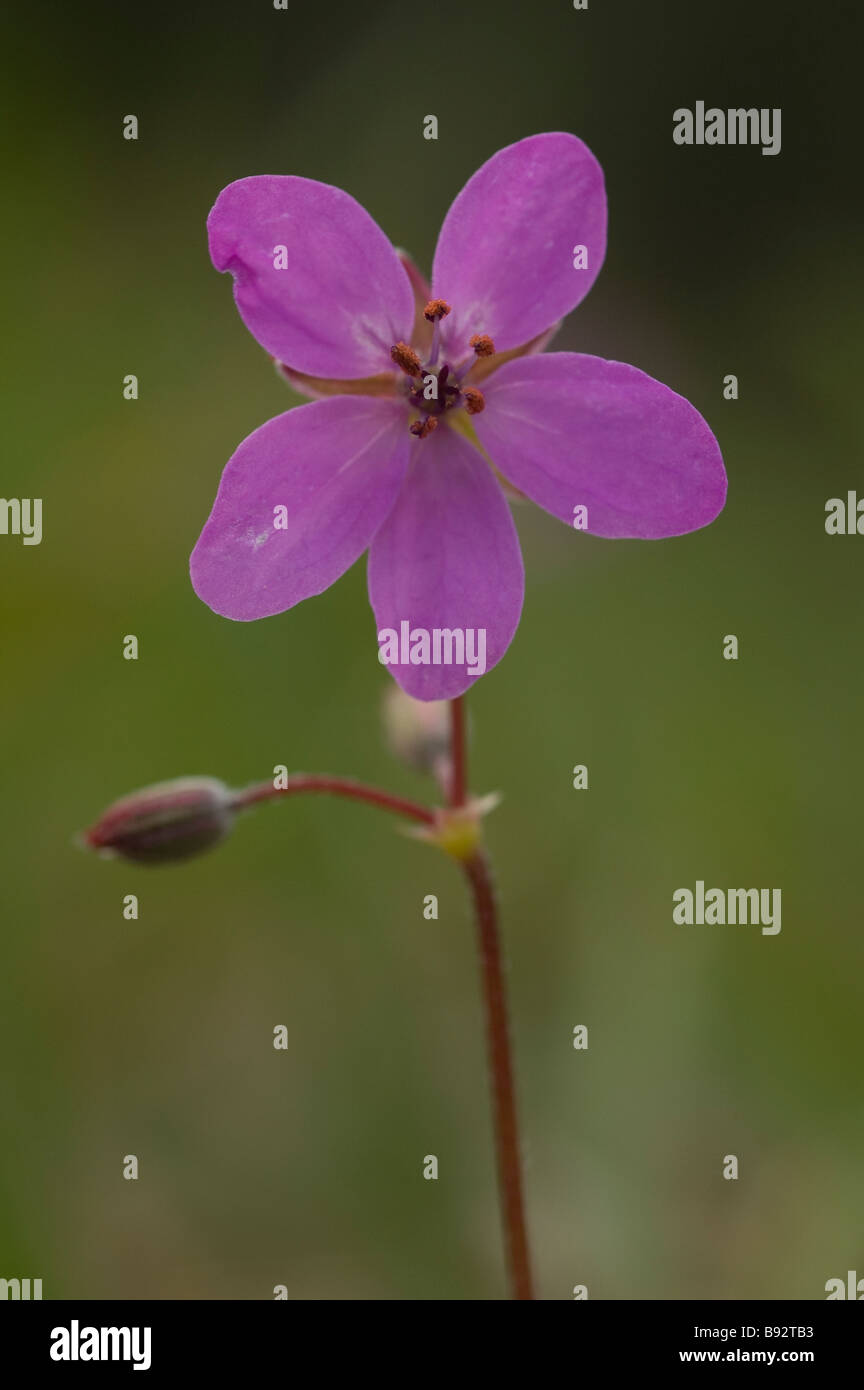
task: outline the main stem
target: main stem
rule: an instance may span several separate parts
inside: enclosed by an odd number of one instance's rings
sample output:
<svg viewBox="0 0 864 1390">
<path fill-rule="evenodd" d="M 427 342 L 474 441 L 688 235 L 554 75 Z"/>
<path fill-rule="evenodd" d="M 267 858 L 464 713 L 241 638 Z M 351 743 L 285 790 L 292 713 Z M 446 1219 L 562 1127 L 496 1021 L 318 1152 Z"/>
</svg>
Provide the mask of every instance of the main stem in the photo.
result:
<svg viewBox="0 0 864 1390">
<path fill-rule="evenodd" d="M 518 1300 L 532 1300 L 534 1296 L 525 1216 L 515 1087 L 507 1003 L 496 900 L 488 857 L 481 848 L 462 863 L 471 889 L 476 918 L 486 1019 L 501 1208 L 509 1273 L 513 1297 Z M 459 806 L 465 803 L 467 770 L 464 709 L 461 698 L 452 704 L 453 764 L 451 804 Z"/>
<path fill-rule="evenodd" d="M 451 755 L 452 765 L 451 769 L 450 802 L 451 806 L 462 806 L 466 801 L 467 746 L 464 697 L 459 697 L 451 702 Z"/>
<path fill-rule="evenodd" d="M 508 1269 L 514 1299 L 534 1299 L 525 1217 L 517 1113 L 506 992 L 497 915 L 497 906 L 488 857 L 481 847 L 461 862 L 470 887 L 476 917 L 487 1030 L 500 1196 Z M 317 774 L 294 774 L 277 787 L 271 782 L 259 783 L 235 794 L 232 803 L 237 810 L 266 800 L 306 793 L 323 793 L 360 801 L 433 827 L 437 822 L 436 814 L 424 806 L 350 779 Z M 451 703 L 452 758 L 448 801 L 452 808 L 463 807 L 467 800 L 467 756 L 465 710 L 462 697 Z"/>
</svg>

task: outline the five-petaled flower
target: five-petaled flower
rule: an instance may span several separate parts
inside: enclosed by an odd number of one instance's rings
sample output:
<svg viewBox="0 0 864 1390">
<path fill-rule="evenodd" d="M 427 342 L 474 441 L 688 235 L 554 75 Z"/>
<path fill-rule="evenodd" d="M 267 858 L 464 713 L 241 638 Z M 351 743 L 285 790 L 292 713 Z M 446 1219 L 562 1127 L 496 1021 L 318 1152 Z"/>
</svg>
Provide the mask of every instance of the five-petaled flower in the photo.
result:
<svg viewBox="0 0 864 1390">
<path fill-rule="evenodd" d="M 241 444 L 225 468 L 213 509 L 191 558 L 194 590 L 215 612 L 240 621 L 275 615 L 328 588 L 368 548 L 368 590 L 378 629 L 486 631 L 486 669 L 499 662 L 515 633 L 523 602 L 524 578 L 519 543 L 502 482 L 572 526 L 577 508 L 584 508 L 585 530 L 604 537 L 663 538 L 688 532 L 710 523 L 725 504 L 726 477 L 718 445 L 704 419 L 686 400 L 633 366 L 567 351 L 540 355 L 561 319 L 586 296 L 604 260 L 607 204 L 601 167 L 585 145 L 570 134 L 547 132 L 500 150 L 469 179 L 445 217 L 435 253 L 431 288 L 352 196 L 334 187 L 296 176 L 245 177 L 223 189 L 208 219 L 210 250 L 216 268 L 233 274 L 236 304 L 245 324 L 295 387 L 313 399 L 263 424 Z M 473 682 L 465 664 L 412 664 L 391 667 L 403 689 L 422 700 L 454 698 Z"/>
</svg>

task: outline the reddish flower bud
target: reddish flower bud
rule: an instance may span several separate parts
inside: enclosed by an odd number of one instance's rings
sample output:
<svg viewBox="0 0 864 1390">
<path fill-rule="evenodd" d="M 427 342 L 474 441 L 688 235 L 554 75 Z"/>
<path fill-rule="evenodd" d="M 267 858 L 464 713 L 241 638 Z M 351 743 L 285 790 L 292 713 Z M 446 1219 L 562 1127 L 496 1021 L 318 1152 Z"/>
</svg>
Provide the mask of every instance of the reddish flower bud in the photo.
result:
<svg viewBox="0 0 864 1390">
<path fill-rule="evenodd" d="M 235 816 L 232 792 L 219 780 L 203 777 L 189 777 L 161 783 L 138 791 L 113 803 L 83 836 L 85 845 L 106 854 L 145 864 L 155 864 L 187 859 L 207 850 L 222 840 L 232 828 Z"/>
</svg>

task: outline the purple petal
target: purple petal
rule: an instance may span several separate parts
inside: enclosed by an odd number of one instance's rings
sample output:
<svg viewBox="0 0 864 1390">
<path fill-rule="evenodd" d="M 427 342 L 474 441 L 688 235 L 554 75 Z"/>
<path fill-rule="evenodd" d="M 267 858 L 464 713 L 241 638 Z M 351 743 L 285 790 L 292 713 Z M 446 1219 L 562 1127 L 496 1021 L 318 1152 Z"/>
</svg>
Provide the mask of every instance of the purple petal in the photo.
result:
<svg viewBox="0 0 864 1390">
<path fill-rule="evenodd" d="M 506 502 L 490 468 L 480 454 L 446 424 L 415 446 L 408 475 L 395 505 L 371 545 L 368 566 L 369 592 L 379 634 L 387 628 L 401 634 L 402 621 L 409 623 L 409 631 L 429 633 L 429 655 L 434 657 L 434 631 L 458 630 L 471 646 L 462 662 L 445 661 L 459 656 L 458 641 L 447 653 L 448 638 L 440 638 L 442 664 L 393 664 L 388 667 L 403 689 L 420 700 L 456 698 L 475 682 L 468 667 L 487 669 L 497 663 L 506 651 L 518 625 L 524 590 L 524 573 L 517 534 Z M 479 643 L 485 642 L 485 659 L 478 660 Z"/>
<path fill-rule="evenodd" d="M 452 312 L 442 324 L 443 343 L 453 357 L 465 353 L 471 334 L 490 334 L 497 351 L 509 350 L 527 342 L 570 312 L 586 295 L 603 264 L 606 242 L 606 199 L 601 166 L 581 140 L 569 134 L 549 133 L 530 137 L 499 151 L 473 175 L 451 205 L 441 230 L 434 261 L 433 294 L 449 302 Z M 574 269 L 574 247 L 587 247 L 587 269 Z"/>
<path fill-rule="evenodd" d="M 346 192 L 326 184 L 294 176 L 254 176 L 235 181 L 221 192 L 208 218 L 209 249 L 216 269 L 233 273 L 236 304 L 247 328 L 267 351 L 293 369 L 313 376 L 357 378 L 391 368 L 390 347 L 410 334 L 414 311 L 412 287 L 395 251 L 372 217 Z M 286 269 L 276 267 L 283 246 Z"/>
<path fill-rule="evenodd" d="M 277 614 L 328 588 L 363 552 L 393 504 L 405 474 L 410 448 L 405 412 L 391 402 L 355 397 L 337 397 L 296 407 L 261 426 L 241 444 L 224 469 L 214 507 L 193 552 L 190 567 L 194 590 L 215 612 L 235 620 L 248 621 Z"/>
<path fill-rule="evenodd" d="M 572 526 L 577 505 L 587 508 L 587 523 L 580 528 L 604 537 L 659 538 L 683 534 L 710 524 L 724 506 L 727 483 L 719 446 L 706 422 L 688 401 L 633 366 L 586 355 L 563 353 L 517 359 L 507 364 L 482 385 L 487 407 L 473 422 L 481 441 L 506 479 L 536 503 Z"/>
</svg>

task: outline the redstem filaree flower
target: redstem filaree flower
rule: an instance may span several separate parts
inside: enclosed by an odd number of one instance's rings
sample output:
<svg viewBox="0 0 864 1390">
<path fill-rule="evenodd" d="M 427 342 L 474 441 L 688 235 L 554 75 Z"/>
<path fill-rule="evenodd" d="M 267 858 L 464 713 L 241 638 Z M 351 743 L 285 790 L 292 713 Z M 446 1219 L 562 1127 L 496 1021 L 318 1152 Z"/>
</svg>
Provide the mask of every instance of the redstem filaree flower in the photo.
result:
<svg viewBox="0 0 864 1390">
<path fill-rule="evenodd" d="M 298 390 L 316 398 L 265 423 L 240 445 L 225 468 L 213 508 L 191 557 L 191 576 L 197 594 L 217 613 L 242 622 L 273 616 L 328 588 L 368 549 L 368 592 L 379 635 L 407 624 L 420 635 L 412 654 L 390 663 L 391 673 L 408 693 L 422 700 L 453 699 L 502 658 L 518 626 L 525 591 L 522 556 L 506 493 L 515 490 L 567 524 L 603 537 L 655 539 L 683 534 L 712 522 L 725 503 L 726 477 L 719 447 L 705 420 L 688 401 L 635 367 L 585 354 L 543 352 L 559 323 L 589 292 L 605 257 L 607 212 L 603 172 L 587 145 L 569 133 L 530 136 L 497 152 L 467 181 L 443 221 L 429 285 L 348 192 L 293 174 L 244 177 L 222 190 L 208 220 L 210 252 L 215 268 L 232 274 L 236 304 L 246 326 Z M 422 635 L 437 631 L 484 634 L 482 671 L 464 659 L 433 663 L 424 657 Z"/>
</svg>

